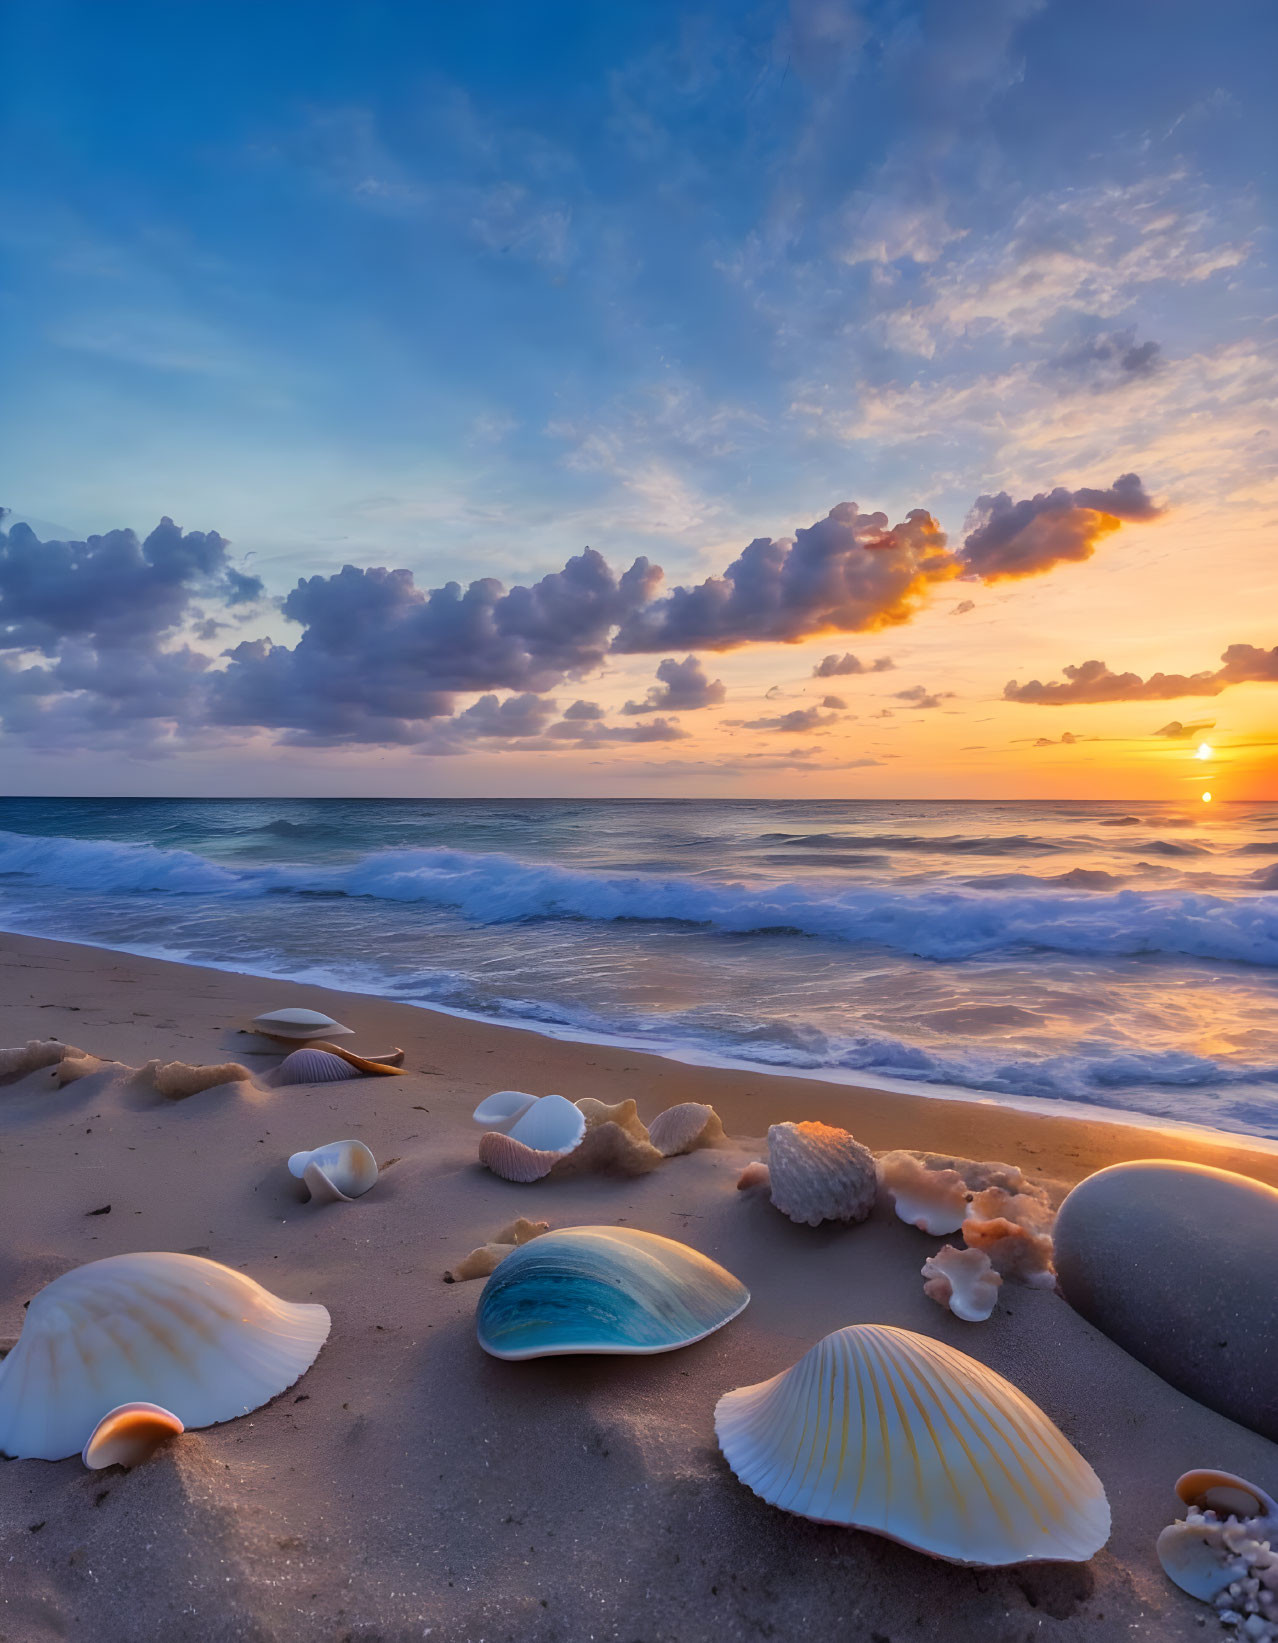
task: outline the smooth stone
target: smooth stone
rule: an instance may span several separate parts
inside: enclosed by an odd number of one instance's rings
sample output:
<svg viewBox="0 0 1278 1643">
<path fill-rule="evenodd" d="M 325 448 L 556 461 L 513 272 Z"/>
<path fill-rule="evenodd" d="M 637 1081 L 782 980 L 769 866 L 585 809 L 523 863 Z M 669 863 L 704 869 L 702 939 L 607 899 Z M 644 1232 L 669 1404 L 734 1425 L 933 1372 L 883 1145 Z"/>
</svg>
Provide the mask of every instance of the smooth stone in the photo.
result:
<svg viewBox="0 0 1278 1643">
<path fill-rule="evenodd" d="M 1278 1440 L 1278 1191 L 1247 1177 L 1208 1166 L 1153 1159 L 1103 1168 L 1076 1186 L 1063 1202 L 1055 1225 L 1055 1258 L 1060 1291 L 1072 1307 L 1144 1365 L 1199 1402 L 1272 1439 Z"/>
</svg>

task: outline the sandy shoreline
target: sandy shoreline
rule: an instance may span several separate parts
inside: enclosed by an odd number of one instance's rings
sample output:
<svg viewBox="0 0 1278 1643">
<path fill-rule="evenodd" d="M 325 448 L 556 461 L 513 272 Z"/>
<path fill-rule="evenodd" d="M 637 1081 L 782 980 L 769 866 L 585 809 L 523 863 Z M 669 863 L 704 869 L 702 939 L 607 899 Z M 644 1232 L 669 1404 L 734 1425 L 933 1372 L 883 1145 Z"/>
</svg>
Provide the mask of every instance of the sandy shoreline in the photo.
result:
<svg viewBox="0 0 1278 1643">
<path fill-rule="evenodd" d="M 1215 1465 L 1274 1484 L 1278 1447 L 1191 1402 L 1128 1358 L 1050 1294 L 1008 1287 L 990 1324 L 965 1327 L 923 1297 L 917 1268 L 938 1242 L 881 1216 L 851 1230 L 797 1228 L 734 1186 L 770 1122 L 795 1117 L 843 1124 L 872 1148 L 907 1147 L 1015 1162 L 1033 1177 L 1067 1184 L 1119 1159 L 1156 1156 L 1203 1161 L 1278 1185 L 1278 1157 L 1235 1136 L 1156 1129 L 668 1060 L 628 1048 L 571 1042 L 386 1001 L 31 938 L 0 935 L 0 1045 L 53 1036 L 134 1066 L 151 1058 L 270 1066 L 235 1029 L 263 1009 L 304 1002 L 356 1027 L 355 1050 L 404 1046 L 410 1077 L 230 1096 L 218 1090 L 175 1104 L 126 1100 L 89 1080 L 38 1100 L 0 1096 L 5 1225 L 0 1251 L 0 1337 L 18 1334 L 24 1301 L 55 1274 L 102 1255 L 143 1248 L 197 1251 L 243 1270 L 290 1300 L 321 1300 L 334 1316 L 331 1340 L 299 1386 L 246 1419 L 189 1435 L 166 1457 L 133 1473 L 87 1474 L 76 1461 L 0 1464 L 0 1639 L 343 1639 L 396 1643 L 405 1638 L 696 1643 L 700 1638 L 1059 1639 L 1212 1637 L 1215 1620 L 1165 1582 L 1152 1553 L 1156 1531 L 1173 1516 L 1172 1481 L 1190 1465 Z M 730 1475 L 714 1444 L 711 1410 L 722 1391 L 775 1374 L 827 1331 L 858 1320 L 895 1323 L 948 1341 L 1010 1376 L 1044 1407 L 1099 1471 L 1115 1511 L 1111 1545 L 1088 1565 L 964 1572 L 877 1539 L 789 1518 L 759 1503 Z M 495 1363 L 474 1344 L 476 1284 L 444 1285 L 442 1269 L 518 1213 L 560 1224 L 620 1221 L 691 1242 L 741 1276 L 755 1296 L 742 1318 L 700 1345 L 661 1358 Z M 710 1101 L 733 1139 L 633 1182 L 594 1177 L 516 1188 L 478 1169 L 470 1110 L 502 1086 L 637 1102 L 645 1119 L 680 1100 Z M 301 1203 L 282 1165 L 289 1152 L 349 1134 L 395 1162 L 366 1200 L 321 1209 Z"/>
</svg>

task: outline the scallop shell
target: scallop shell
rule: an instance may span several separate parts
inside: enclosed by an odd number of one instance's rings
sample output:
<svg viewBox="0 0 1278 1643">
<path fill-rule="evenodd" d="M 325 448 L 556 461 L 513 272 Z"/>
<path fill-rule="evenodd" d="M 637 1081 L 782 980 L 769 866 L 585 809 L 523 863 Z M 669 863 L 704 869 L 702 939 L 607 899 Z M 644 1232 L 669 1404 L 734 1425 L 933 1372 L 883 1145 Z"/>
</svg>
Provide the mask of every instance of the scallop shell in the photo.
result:
<svg viewBox="0 0 1278 1643">
<path fill-rule="evenodd" d="M 508 1131 L 539 1098 L 534 1095 L 512 1090 L 497 1091 L 478 1105 L 473 1114 L 474 1121 L 483 1128 L 503 1132 Z"/>
<path fill-rule="evenodd" d="M 1037 1560 L 1086 1561 L 1106 1543 L 1111 1517 L 1103 1488 L 1090 1467 L 1034 1402 L 992 1370 L 951 1347 L 899 1328 L 870 1324 L 849 1326 L 820 1340 L 794 1367 L 761 1384 L 726 1393 L 716 1406 L 715 1423 L 721 1449 L 737 1477 L 768 1503 L 820 1522 L 860 1527 L 948 1561 L 986 1567 Z"/>
<path fill-rule="evenodd" d="M 874 1156 L 843 1129 L 815 1122 L 773 1124 L 768 1134 L 771 1203 L 796 1223 L 816 1226 L 827 1220 L 854 1222 L 867 1218 L 878 1192 Z"/>
<path fill-rule="evenodd" d="M 750 1301 L 748 1289 L 722 1267 L 689 1246 L 648 1232 L 606 1225 L 558 1229 L 523 1245 L 501 1262 L 486 1284 L 478 1305 L 477 1330 L 480 1346 L 496 1358 L 516 1359 L 569 1354 L 651 1354 L 674 1350 L 704 1338 L 735 1318 Z"/>
<path fill-rule="evenodd" d="M 880 1186 L 891 1196 L 897 1216 L 904 1222 L 932 1235 L 948 1235 L 958 1230 L 966 1216 L 968 1204 L 968 1190 L 963 1178 L 955 1169 L 930 1169 L 910 1152 L 896 1151 L 881 1155 L 876 1163 Z"/>
<path fill-rule="evenodd" d="M 255 1018 L 251 1024 L 256 1031 L 271 1037 L 298 1040 L 353 1035 L 353 1030 L 339 1023 L 323 1013 L 302 1008 L 289 1008 L 266 1013 Z"/>
<path fill-rule="evenodd" d="M 373 1154 L 365 1144 L 358 1140 L 346 1140 L 327 1144 L 315 1150 L 295 1153 L 288 1160 L 289 1171 L 295 1177 L 303 1180 L 309 1189 L 313 1201 L 322 1203 L 342 1201 L 348 1202 L 368 1192 L 378 1179 L 378 1168 Z"/>
<path fill-rule="evenodd" d="M 133 1467 L 148 1459 L 158 1448 L 185 1432 L 184 1424 L 177 1416 L 155 1404 L 146 1402 L 134 1402 L 121 1405 L 107 1413 L 98 1423 L 84 1446 L 81 1457 L 87 1469 L 100 1470 L 113 1465 Z"/>
<path fill-rule="evenodd" d="M 925 1280 L 924 1292 L 929 1298 L 948 1308 L 957 1317 L 966 1322 L 986 1321 L 993 1312 L 1003 1279 L 993 1268 L 988 1256 L 982 1251 L 968 1248 L 963 1251 L 948 1243 L 922 1264 L 921 1273 Z"/>
<path fill-rule="evenodd" d="M 649 1138 L 653 1146 L 666 1157 L 681 1155 L 724 1138 L 723 1125 L 713 1107 L 702 1103 L 686 1102 L 667 1109 L 658 1115 L 649 1128 Z"/>
<path fill-rule="evenodd" d="M 543 1177 L 562 1159 L 580 1144 L 586 1130 L 586 1117 L 574 1104 L 557 1095 L 548 1095 L 533 1102 L 506 1133 L 491 1129 L 480 1138 L 479 1161 L 504 1179 L 526 1183 Z"/>
<path fill-rule="evenodd" d="M 342 1058 L 327 1051 L 311 1048 L 303 1048 L 287 1054 L 271 1075 L 271 1084 L 275 1086 L 343 1081 L 360 1077 L 359 1072 Z"/>
<path fill-rule="evenodd" d="M 116 1255 L 78 1267 L 49 1283 L 31 1300 L 17 1345 L 0 1364 L 0 1453 L 20 1458 L 60 1459 L 80 1453 L 104 1414 L 142 1397 L 174 1413 L 187 1428 L 200 1428 L 235 1418 L 265 1404 L 296 1381 L 314 1361 L 330 1330 L 330 1317 L 324 1306 L 283 1301 L 241 1273 L 210 1260 L 172 1252 Z"/>
</svg>

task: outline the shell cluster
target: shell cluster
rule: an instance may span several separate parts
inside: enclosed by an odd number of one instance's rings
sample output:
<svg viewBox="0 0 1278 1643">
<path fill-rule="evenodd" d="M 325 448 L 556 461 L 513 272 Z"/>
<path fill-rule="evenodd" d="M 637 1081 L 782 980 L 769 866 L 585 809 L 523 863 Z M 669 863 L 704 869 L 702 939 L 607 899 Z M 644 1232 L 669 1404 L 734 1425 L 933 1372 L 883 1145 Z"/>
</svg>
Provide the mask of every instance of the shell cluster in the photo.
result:
<svg viewBox="0 0 1278 1643">
<path fill-rule="evenodd" d="M 1278 1632 L 1278 1505 L 1266 1492 L 1232 1473 L 1195 1469 L 1177 1480 L 1176 1493 L 1188 1508 L 1186 1518 L 1164 1528 L 1157 1541 L 1157 1554 L 1167 1576 L 1186 1593 L 1216 1607 L 1222 1622 L 1238 1629 L 1235 1635 L 1260 1643 L 1275 1643 Z"/>
<path fill-rule="evenodd" d="M 863 1528 L 950 1562 L 987 1566 L 1044 1560 L 1087 1561 L 1106 1543 L 1111 1525 L 1105 1492 L 1090 1466 L 1032 1400 L 983 1364 L 939 1342 L 888 1325 L 849 1325 L 818 1342 L 796 1365 L 763 1383 L 727 1393 L 716 1406 L 715 1423 L 721 1449 L 739 1479 L 770 1504 L 819 1522 Z"/>
</svg>

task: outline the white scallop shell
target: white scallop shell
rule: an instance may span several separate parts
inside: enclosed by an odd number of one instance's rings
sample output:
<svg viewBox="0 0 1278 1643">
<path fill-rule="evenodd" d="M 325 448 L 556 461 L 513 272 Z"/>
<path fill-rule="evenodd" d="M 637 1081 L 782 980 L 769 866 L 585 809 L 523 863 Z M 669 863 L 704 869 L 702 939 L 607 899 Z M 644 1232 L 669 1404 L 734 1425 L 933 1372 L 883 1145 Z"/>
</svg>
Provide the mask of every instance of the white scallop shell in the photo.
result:
<svg viewBox="0 0 1278 1643">
<path fill-rule="evenodd" d="M 947 1235 L 958 1230 L 967 1214 L 968 1190 L 963 1178 L 955 1169 L 931 1169 L 909 1152 L 895 1151 L 882 1154 L 877 1161 L 878 1178 L 881 1186 L 892 1198 L 896 1214 L 902 1221 L 932 1235 Z"/>
<path fill-rule="evenodd" d="M 352 1080 L 361 1076 L 360 1071 L 332 1052 L 313 1048 L 303 1048 L 288 1053 L 269 1077 L 273 1087 L 301 1084 Z"/>
<path fill-rule="evenodd" d="M 874 1156 L 845 1130 L 816 1122 L 786 1122 L 771 1126 L 768 1135 L 771 1203 L 796 1223 L 816 1226 L 827 1220 L 861 1221 L 870 1213 L 878 1190 Z"/>
<path fill-rule="evenodd" d="M 667 1109 L 658 1115 L 649 1128 L 649 1140 L 666 1157 L 680 1155 L 723 1138 L 724 1134 L 722 1123 L 713 1107 L 702 1103 L 686 1102 Z"/>
<path fill-rule="evenodd" d="M 478 1105 L 473 1114 L 474 1121 L 485 1129 L 506 1132 L 538 1100 L 537 1096 L 513 1090 L 497 1091 Z"/>
<path fill-rule="evenodd" d="M 295 1153 L 288 1160 L 289 1171 L 294 1177 L 304 1180 L 315 1202 L 351 1201 L 369 1191 L 378 1179 L 378 1168 L 373 1154 L 365 1144 L 358 1140 L 346 1140 L 327 1144 L 317 1149 Z"/>
<path fill-rule="evenodd" d="M 923 1263 L 920 1274 L 925 1278 L 924 1291 L 927 1296 L 950 1310 L 957 1317 L 966 1322 L 985 1321 L 992 1315 L 1003 1279 L 992 1267 L 989 1257 L 982 1251 L 969 1248 L 961 1250 L 947 1243 Z"/>
<path fill-rule="evenodd" d="M 102 1417 L 124 1403 L 144 1399 L 174 1413 L 190 1429 L 227 1421 L 262 1406 L 295 1382 L 314 1361 L 330 1330 L 330 1315 L 322 1305 L 284 1302 L 245 1275 L 211 1260 L 171 1252 L 115 1255 L 78 1267 L 49 1283 L 31 1300 L 18 1343 L 0 1365 L 0 1453 L 19 1458 L 61 1459 L 80 1453 Z"/>
<path fill-rule="evenodd" d="M 952 1562 L 988 1567 L 1037 1560 L 1085 1561 L 1103 1546 L 1110 1532 L 1110 1514 L 1103 1488 L 1091 1468 L 1033 1401 L 992 1370 L 951 1347 L 901 1329 L 874 1324 L 849 1326 L 822 1339 L 795 1366 L 766 1382 L 727 1393 L 717 1404 L 715 1422 L 721 1448 L 737 1477 L 768 1503 L 817 1521 L 859 1527 Z"/>
<path fill-rule="evenodd" d="M 353 1031 L 323 1013 L 303 1008 L 288 1008 L 259 1015 L 251 1022 L 254 1029 L 268 1036 L 299 1040 L 347 1035 L 353 1035 Z"/>
<path fill-rule="evenodd" d="M 115 1465 L 132 1467 L 140 1464 L 163 1445 L 184 1432 L 184 1424 L 177 1416 L 155 1404 L 146 1402 L 131 1402 L 109 1411 L 98 1423 L 83 1448 L 81 1458 L 87 1469 L 100 1470 Z"/>
</svg>

